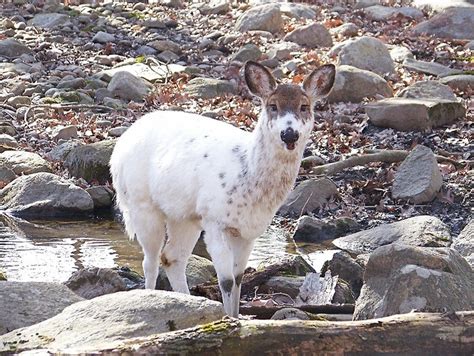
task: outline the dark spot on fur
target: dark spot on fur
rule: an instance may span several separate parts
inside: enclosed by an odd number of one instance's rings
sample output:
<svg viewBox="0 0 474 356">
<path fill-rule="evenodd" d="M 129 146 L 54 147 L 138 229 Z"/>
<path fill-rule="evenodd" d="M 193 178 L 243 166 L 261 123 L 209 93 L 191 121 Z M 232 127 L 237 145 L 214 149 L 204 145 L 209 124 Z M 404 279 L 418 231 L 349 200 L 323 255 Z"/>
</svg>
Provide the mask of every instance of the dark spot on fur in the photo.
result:
<svg viewBox="0 0 474 356">
<path fill-rule="evenodd" d="M 227 212 L 226 216 L 229 217 L 230 217 L 230 212 Z"/>
<path fill-rule="evenodd" d="M 195 140 L 195 138 L 193 138 L 189 140 L 188 143 L 193 143 Z"/>
<path fill-rule="evenodd" d="M 208 156 L 208 154 L 206 153 L 202 156 L 205 158 L 209 157 Z"/>
<path fill-rule="evenodd" d="M 226 183 L 224 182 L 220 185 L 224 188 L 226 187 Z"/>
<path fill-rule="evenodd" d="M 245 202 L 244 201 L 244 206 L 247 207 L 249 205 Z"/>
<path fill-rule="evenodd" d="M 239 211 L 237 211 L 237 215 L 240 216 L 241 214 L 241 212 Z"/>
<path fill-rule="evenodd" d="M 222 289 L 222 291 L 228 294 L 230 294 L 232 290 L 234 283 L 234 281 L 230 279 L 226 280 L 224 280 L 219 283 Z"/>
<path fill-rule="evenodd" d="M 287 121 L 287 125 L 289 125 L 289 127 L 292 123 L 292 121 Z"/>
<path fill-rule="evenodd" d="M 223 173 L 222 171 L 220 174 L 219 172 L 219 177 L 220 179 L 224 179 L 225 175 L 224 171 Z"/>
<path fill-rule="evenodd" d="M 204 138 L 208 138 L 209 136 L 208 135 L 204 135 Z"/>
<path fill-rule="evenodd" d="M 231 190 L 230 189 L 227 193 L 228 195 L 232 195 L 232 194 L 236 193 L 237 189 L 237 186 L 234 185 Z"/>
<path fill-rule="evenodd" d="M 240 285 L 242 281 L 243 277 L 243 273 L 239 274 L 239 275 L 235 277 L 235 281 L 236 285 Z"/>
<path fill-rule="evenodd" d="M 168 260 L 165 254 L 162 254 L 160 258 L 161 260 L 162 266 L 165 267 L 169 267 L 171 265 L 171 261 Z"/>
<path fill-rule="evenodd" d="M 236 238 L 241 237 L 241 233 L 240 232 L 237 228 L 231 227 L 226 227 L 224 230 L 224 231 L 226 234 Z"/>
<path fill-rule="evenodd" d="M 232 148 L 232 152 L 236 153 L 240 151 L 240 145 L 237 145 Z"/>
<path fill-rule="evenodd" d="M 228 203 L 229 205 L 233 203 L 233 200 L 232 199 L 228 199 L 227 201 L 227 205 Z"/>
</svg>

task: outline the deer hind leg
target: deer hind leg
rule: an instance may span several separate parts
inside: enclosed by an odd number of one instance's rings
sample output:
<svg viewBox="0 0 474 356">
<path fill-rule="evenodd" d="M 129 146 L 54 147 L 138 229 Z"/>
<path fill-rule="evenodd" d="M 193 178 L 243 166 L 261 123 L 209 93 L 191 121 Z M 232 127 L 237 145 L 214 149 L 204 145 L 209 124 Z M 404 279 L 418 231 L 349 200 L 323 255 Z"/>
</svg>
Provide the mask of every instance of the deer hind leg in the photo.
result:
<svg viewBox="0 0 474 356">
<path fill-rule="evenodd" d="M 125 220 L 127 232 L 130 234 L 134 234 L 142 248 L 144 254 L 143 267 L 145 278 L 145 288 L 150 289 L 155 289 L 157 279 L 159 271 L 159 257 L 165 238 L 165 222 L 164 217 L 161 211 L 152 206 L 148 205 L 139 205 L 135 206 L 133 211 L 128 211 Z"/>
<path fill-rule="evenodd" d="M 162 266 L 165 270 L 173 291 L 189 294 L 189 290 L 185 273 L 188 260 L 196 243 L 199 238 L 201 232 L 201 228 L 197 221 L 189 220 L 175 221 L 169 220 L 167 223 L 168 240 L 161 255 L 161 262 Z"/>
</svg>

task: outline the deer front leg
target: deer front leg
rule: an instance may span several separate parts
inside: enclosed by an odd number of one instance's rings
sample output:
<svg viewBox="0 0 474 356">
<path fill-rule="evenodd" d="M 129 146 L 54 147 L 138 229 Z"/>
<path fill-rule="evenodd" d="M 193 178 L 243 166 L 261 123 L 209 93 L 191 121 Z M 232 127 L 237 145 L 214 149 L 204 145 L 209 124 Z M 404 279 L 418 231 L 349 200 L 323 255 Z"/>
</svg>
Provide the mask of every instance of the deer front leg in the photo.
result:
<svg viewBox="0 0 474 356">
<path fill-rule="evenodd" d="M 235 308 L 232 303 L 234 302 L 232 296 L 233 294 L 235 281 L 233 273 L 233 256 L 229 242 L 228 236 L 217 226 L 212 225 L 210 226 L 205 226 L 205 240 L 208 251 L 212 259 L 217 275 L 221 292 L 225 313 L 230 316 L 234 317 L 238 317 L 238 312 L 236 313 Z"/>
</svg>

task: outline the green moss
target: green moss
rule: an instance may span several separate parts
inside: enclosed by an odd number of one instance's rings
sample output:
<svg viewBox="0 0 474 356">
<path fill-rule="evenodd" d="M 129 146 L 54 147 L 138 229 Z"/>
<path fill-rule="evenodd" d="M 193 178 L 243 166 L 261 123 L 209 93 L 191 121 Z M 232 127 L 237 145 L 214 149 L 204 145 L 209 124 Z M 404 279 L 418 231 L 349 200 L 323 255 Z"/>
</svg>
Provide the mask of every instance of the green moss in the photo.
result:
<svg viewBox="0 0 474 356">
<path fill-rule="evenodd" d="M 223 332 L 228 330 L 231 328 L 231 324 L 229 322 L 225 321 L 216 321 L 218 322 L 214 322 L 206 324 L 205 324 L 199 327 L 200 331 L 207 333 L 214 333 Z"/>
<path fill-rule="evenodd" d="M 5 273 L 1 271 L 0 272 L 0 281 L 6 281 L 7 279 L 7 277 Z"/>
<path fill-rule="evenodd" d="M 144 63 L 145 59 L 145 56 L 143 55 L 139 55 L 141 56 L 137 56 L 135 59 L 136 63 Z"/>
</svg>

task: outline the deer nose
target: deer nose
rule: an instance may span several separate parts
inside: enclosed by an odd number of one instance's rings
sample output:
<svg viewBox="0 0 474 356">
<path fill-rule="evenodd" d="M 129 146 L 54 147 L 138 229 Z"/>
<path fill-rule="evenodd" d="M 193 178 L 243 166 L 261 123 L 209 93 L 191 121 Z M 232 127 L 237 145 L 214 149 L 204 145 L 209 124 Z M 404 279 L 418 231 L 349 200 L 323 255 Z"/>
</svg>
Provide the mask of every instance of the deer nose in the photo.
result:
<svg viewBox="0 0 474 356">
<path fill-rule="evenodd" d="M 283 142 L 287 144 L 291 144 L 296 142 L 298 140 L 299 136 L 299 135 L 298 131 L 293 130 L 293 128 L 289 127 L 285 130 L 282 130 L 280 134 L 280 136 Z"/>
</svg>

